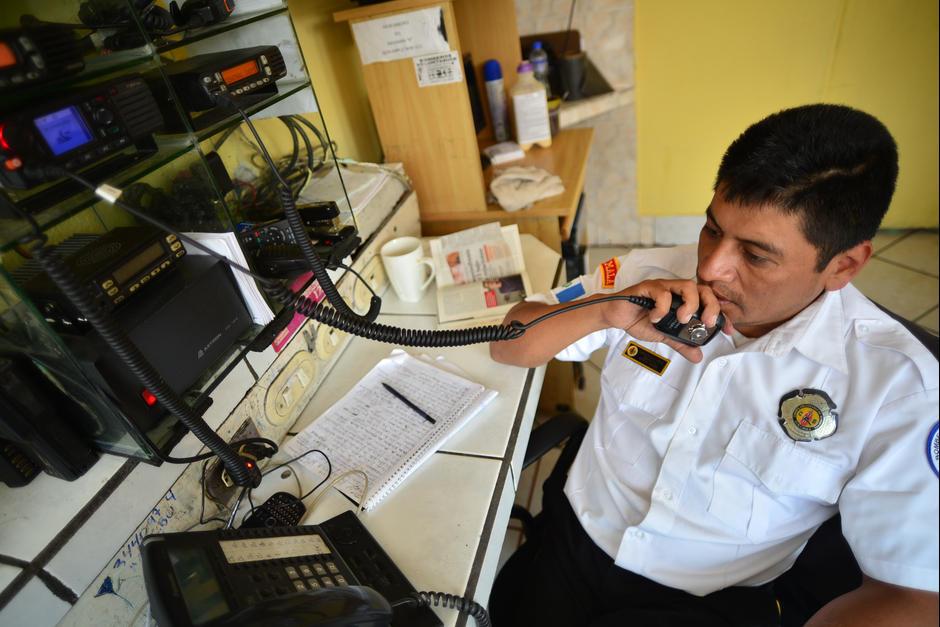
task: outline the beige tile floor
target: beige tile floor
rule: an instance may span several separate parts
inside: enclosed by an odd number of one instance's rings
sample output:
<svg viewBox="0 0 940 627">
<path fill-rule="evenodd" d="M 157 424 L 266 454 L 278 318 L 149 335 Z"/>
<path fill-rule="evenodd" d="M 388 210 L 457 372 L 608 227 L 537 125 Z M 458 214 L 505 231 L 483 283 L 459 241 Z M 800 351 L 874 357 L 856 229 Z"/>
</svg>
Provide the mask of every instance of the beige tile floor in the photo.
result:
<svg viewBox="0 0 940 627">
<path fill-rule="evenodd" d="M 938 231 L 913 231 L 881 231 L 873 241 L 875 255 L 853 283 L 867 296 L 900 315 L 919 324 L 938 335 L 938 307 L 940 300 L 938 277 Z M 558 451 L 553 451 L 524 471 L 521 477 L 515 500 L 534 514 L 541 510 L 541 485 L 557 459 Z M 603 351 L 599 351 L 584 365 L 585 389 L 575 391 L 575 410 L 588 418 L 593 415 L 599 393 L 600 371 L 604 357 Z M 588 249 L 587 266 L 592 268 L 612 256 L 624 254 L 628 249 L 624 247 L 597 247 Z M 513 520 L 509 524 L 501 555 L 501 563 L 520 545 L 523 539 L 518 522 Z"/>
</svg>

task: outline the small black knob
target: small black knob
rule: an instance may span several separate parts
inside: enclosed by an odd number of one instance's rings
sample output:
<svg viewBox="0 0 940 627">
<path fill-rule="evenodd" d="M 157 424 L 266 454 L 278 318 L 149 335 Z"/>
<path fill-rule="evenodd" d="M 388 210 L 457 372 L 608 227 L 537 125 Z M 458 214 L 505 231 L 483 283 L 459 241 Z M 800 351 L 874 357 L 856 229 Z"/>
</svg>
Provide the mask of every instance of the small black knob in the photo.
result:
<svg viewBox="0 0 940 627">
<path fill-rule="evenodd" d="M 113 113 L 109 110 L 104 108 L 99 108 L 92 113 L 92 117 L 95 122 L 102 125 L 106 125 L 110 124 L 114 121 L 114 117 Z"/>
</svg>

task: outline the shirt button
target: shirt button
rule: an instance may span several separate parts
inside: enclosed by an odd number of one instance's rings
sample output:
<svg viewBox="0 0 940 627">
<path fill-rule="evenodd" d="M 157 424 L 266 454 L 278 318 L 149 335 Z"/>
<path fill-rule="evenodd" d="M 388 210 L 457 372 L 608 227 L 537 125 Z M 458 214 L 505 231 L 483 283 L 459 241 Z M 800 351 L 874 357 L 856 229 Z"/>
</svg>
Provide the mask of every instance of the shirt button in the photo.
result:
<svg viewBox="0 0 940 627">
<path fill-rule="evenodd" d="M 662 491 L 662 498 L 667 502 L 672 500 L 673 496 L 670 490 L 667 489 Z"/>
<path fill-rule="evenodd" d="M 725 367 L 727 363 L 727 359 L 721 358 L 716 361 L 717 366 L 721 368 Z"/>
<path fill-rule="evenodd" d="M 866 325 L 859 325 L 859 331 L 862 333 L 866 333 L 869 331 L 869 327 Z"/>
<path fill-rule="evenodd" d="M 645 535 L 643 531 L 641 530 L 636 530 L 635 533 L 635 537 L 639 539 L 645 538 L 644 537 Z"/>
<path fill-rule="evenodd" d="M 697 429 L 695 426 L 690 426 L 688 430 L 688 433 L 693 436 L 695 436 L 696 435 L 698 430 Z"/>
</svg>

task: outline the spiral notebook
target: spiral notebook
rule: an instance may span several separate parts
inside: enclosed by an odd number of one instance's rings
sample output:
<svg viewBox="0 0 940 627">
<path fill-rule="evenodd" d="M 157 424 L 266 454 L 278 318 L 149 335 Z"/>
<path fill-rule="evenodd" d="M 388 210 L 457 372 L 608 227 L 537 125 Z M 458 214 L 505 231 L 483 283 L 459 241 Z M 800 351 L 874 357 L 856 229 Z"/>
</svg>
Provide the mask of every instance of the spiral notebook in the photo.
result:
<svg viewBox="0 0 940 627">
<path fill-rule="evenodd" d="M 368 477 L 368 491 L 364 500 L 364 507 L 371 510 L 444 444 L 446 440 L 474 417 L 498 394 L 456 373 L 452 365 L 396 350 L 392 355 L 380 362 L 343 397 L 316 419 L 285 446 L 285 452 L 292 457 L 314 448 L 322 450 L 330 458 L 333 478 L 354 468 L 364 471 Z M 361 499 L 364 482 L 360 475 L 354 473 L 335 486 L 357 503 Z M 308 455 L 299 461 L 318 479 L 326 475 L 327 465 L 320 455 Z M 387 390 L 382 383 L 388 384 L 437 421 L 432 424 Z"/>
</svg>

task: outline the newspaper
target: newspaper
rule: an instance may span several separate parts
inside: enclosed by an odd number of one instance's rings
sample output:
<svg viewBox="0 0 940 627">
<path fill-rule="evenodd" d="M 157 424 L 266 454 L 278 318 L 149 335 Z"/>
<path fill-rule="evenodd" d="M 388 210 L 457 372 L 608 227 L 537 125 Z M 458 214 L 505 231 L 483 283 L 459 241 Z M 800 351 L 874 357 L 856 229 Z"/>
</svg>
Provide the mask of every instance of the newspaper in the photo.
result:
<svg viewBox="0 0 940 627">
<path fill-rule="evenodd" d="M 436 268 L 438 313 L 440 322 L 470 321 L 488 318 L 500 318 L 515 305 L 531 293 L 531 285 L 525 269 L 519 232 L 516 225 L 502 227 L 496 222 L 451 234 L 430 241 L 430 252 Z"/>
</svg>

